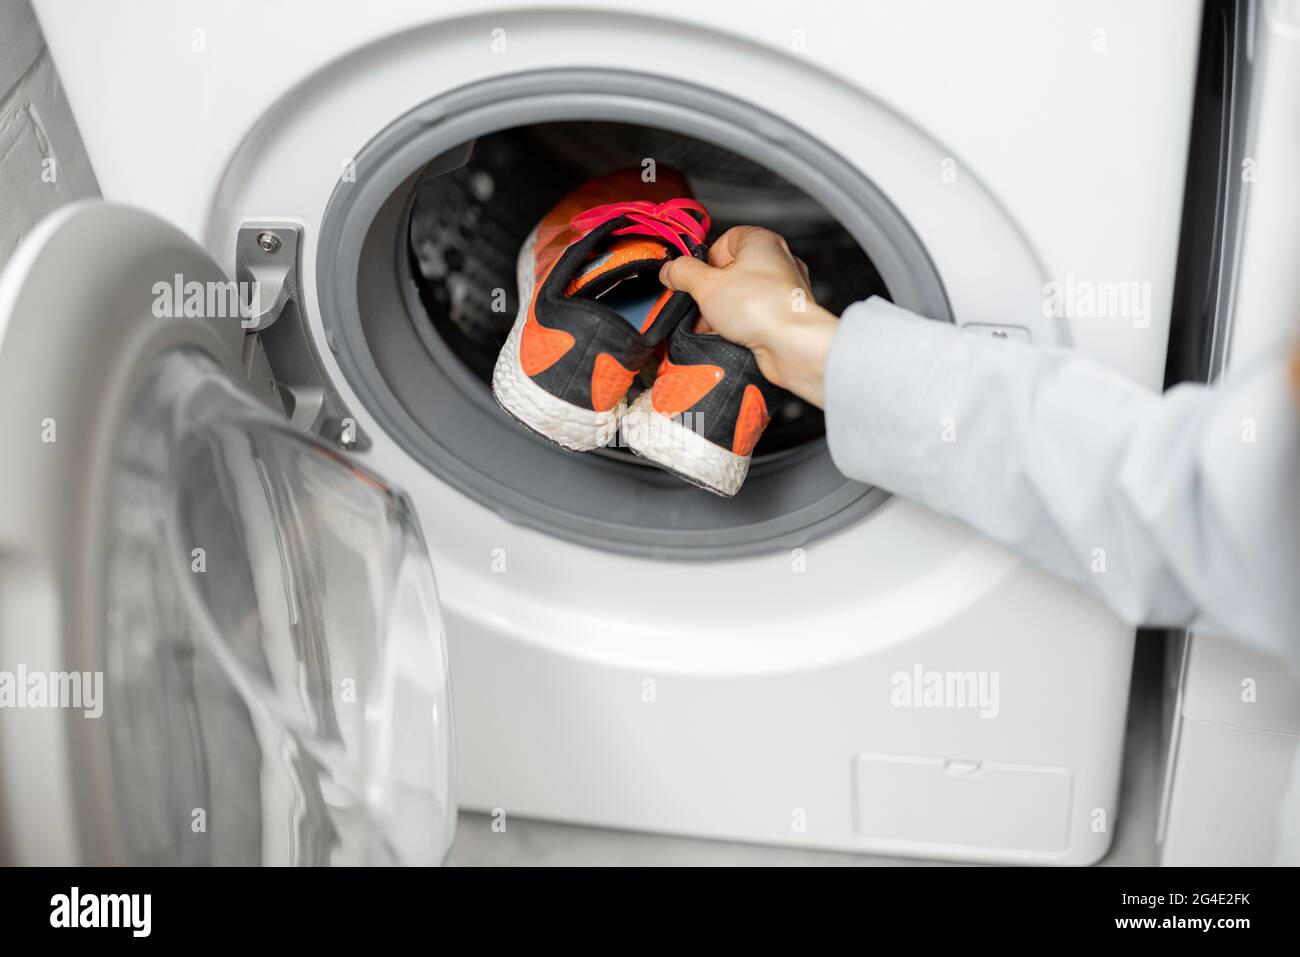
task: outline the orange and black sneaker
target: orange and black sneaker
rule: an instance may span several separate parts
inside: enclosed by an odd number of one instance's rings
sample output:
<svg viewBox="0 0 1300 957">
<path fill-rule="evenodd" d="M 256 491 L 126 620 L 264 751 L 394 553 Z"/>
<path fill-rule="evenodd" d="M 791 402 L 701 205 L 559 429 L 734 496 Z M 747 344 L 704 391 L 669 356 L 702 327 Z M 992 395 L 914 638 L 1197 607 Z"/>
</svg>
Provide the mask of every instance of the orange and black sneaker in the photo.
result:
<svg viewBox="0 0 1300 957">
<path fill-rule="evenodd" d="M 608 445 L 617 433 L 629 386 L 682 319 L 693 321 L 699 311 L 688 294 L 667 290 L 657 279 L 663 261 L 682 254 L 704 258 L 709 216 L 691 196 L 684 176 L 661 166 L 655 182 L 643 182 L 640 168 L 624 170 L 584 184 L 556 205 L 527 238 L 517 261 L 520 312 L 493 370 L 493 393 L 503 409 L 524 425 L 567 449 L 585 451 Z"/>
<path fill-rule="evenodd" d="M 638 396 L 623 417 L 624 440 L 632 451 L 689 482 L 722 496 L 734 496 L 745 480 L 754 448 L 775 411 L 789 395 L 762 376 L 752 352 L 711 332 L 696 331 L 693 320 L 681 323 L 670 336 L 652 388 Z"/>
</svg>

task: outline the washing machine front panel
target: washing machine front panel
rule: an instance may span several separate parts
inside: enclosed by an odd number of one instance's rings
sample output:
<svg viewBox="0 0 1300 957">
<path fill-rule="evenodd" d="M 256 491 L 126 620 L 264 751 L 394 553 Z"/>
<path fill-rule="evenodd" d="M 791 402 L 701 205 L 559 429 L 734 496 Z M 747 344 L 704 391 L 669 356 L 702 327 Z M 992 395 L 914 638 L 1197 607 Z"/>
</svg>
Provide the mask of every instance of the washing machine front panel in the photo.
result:
<svg viewBox="0 0 1300 957">
<path fill-rule="evenodd" d="M 48 218 L 18 250 L 0 278 L 0 398 L 15 417 L 14 455 L 0 478 L 0 724 L 0 858 L 17 863 L 285 864 L 441 861 L 454 828 L 448 698 L 440 610 L 419 528 L 407 501 L 385 483 L 289 425 L 283 413 L 256 400 L 244 380 L 249 357 L 239 290 L 191 239 L 146 212 L 96 201 L 67 207 Z"/>
<path fill-rule="evenodd" d="M 327 207 L 356 157 L 401 115 L 475 84 L 581 67 L 686 81 L 768 112 L 818 141 L 877 186 L 914 232 L 938 272 L 954 321 L 977 328 L 1022 318 L 1036 340 L 1069 342 L 1154 389 L 1162 379 L 1199 16 L 1194 4 L 806 4 L 779 10 L 669 2 L 636 17 L 600 2 L 555 7 L 387 4 L 360 22 L 333 5 L 208 6 L 201 15 L 145 4 L 132 28 L 106 14 L 93 33 L 47 2 L 39 8 L 105 190 L 168 212 L 231 270 L 239 228 L 250 220 L 295 223 L 303 229 L 302 291 L 312 334 L 330 380 L 374 442 L 367 460 L 409 490 L 427 528 L 445 600 L 460 713 L 460 770 L 469 806 L 581 821 L 757 840 L 986 860 L 1093 861 L 1106 851 L 1115 805 L 1132 633 L 1080 592 L 1059 584 L 963 527 L 897 500 L 850 527 L 783 550 L 701 563 L 649 560 L 564 541 L 484 507 L 428 473 L 371 414 L 335 360 L 319 308 L 320 229 Z M 1005 707 L 997 717 L 889 706 L 894 678 L 925 672 L 1001 674 Z M 925 789 L 938 779 L 948 788 L 970 784 L 966 831 L 908 829 L 871 792 L 883 781 Z M 1010 799 L 1047 809 L 1023 832 L 1003 821 L 974 825 Z M 157 116 L 176 117 L 175 136 L 155 143 Z M 146 174 L 138 165 L 143 142 L 158 161 Z M 1117 309 L 1096 306 L 1098 294 L 1122 296 Z M 134 103 L 114 124 L 109 104 Z"/>
</svg>

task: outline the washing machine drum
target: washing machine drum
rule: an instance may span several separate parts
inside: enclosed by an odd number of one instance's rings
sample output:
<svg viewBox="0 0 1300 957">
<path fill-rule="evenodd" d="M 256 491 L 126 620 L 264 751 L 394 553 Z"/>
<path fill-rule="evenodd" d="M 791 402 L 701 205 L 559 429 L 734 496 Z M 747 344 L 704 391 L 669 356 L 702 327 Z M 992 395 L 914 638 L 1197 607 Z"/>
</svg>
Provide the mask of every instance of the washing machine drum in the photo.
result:
<svg viewBox="0 0 1300 957">
<path fill-rule="evenodd" d="M 854 197 L 856 204 L 833 215 L 812 191 L 720 142 L 644 124 L 598 120 L 550 120 L 486 130 L 467 142 L 451 131 L 466 124 L 428 123 L 418 112 L 383 131 L 356 157 L 356 179 L 337 186 L 323 213 L 315 262 L 317 303 L 335 361 L 368 416 L 426 470 L 511 520 L 591 547 L 655 558 L 722 559 L 801 545 L 858 520 L 888 496 L 850 480 L 836 470 L 825 443 L 822 412 L 797 400 L 785 403 L 756 448 L 747 482 L 735 498 L 722 500 L 654 468 L 616 444 L 586 455 L 571 455 L 520 428 L 498 409 L 490 390 L 492 368 L 517 314 L 516 259 L 526 237 L 555 202 L 590 177 L 649 162 L 682 170 L 714 219 L 713 240 L 732 224 L 759 223 L 778 230 L 810 267 L 816 301 L 835 312 L 863 298 L 893 293 L 858 236 L 871 231 L 905 303 L 937 318 L 948 318 L 942 287 L 914 232 L 861 173 L 804 135 L 777 137 L 783 150 L 812 149 L 809 158 L 780 154 L 782 167 L 815 170 Z M 633 383 L 631 397 L 648 383 Z"/>
<path fill-rule="evenodd" d="M 465 166 L 425 180 L 414 194 L 409 236 L 417 266 L 416 275 L 429 317 L 479 378 L 488 383 L 497 354 L 519 309 L 515 287 L 516 258 L 526 237 L 558 199 L 583 182 L 650 157 L 663 166 L 687 172 L 692 189 L 711 211 L 715 238 L 732 226 L 760 222 L 780 231 L 800 258 L 809 264 L 817 302 L 836 312 L 857 300 L 888 293 L 881 277 L 842 226 L 818 202 L 766 168 L 719 146 L 681 134 L 632 124 L 559 122 L 504 130 L 477 139 Z M 758 453 L 759 459 L 817 437 L 824 431 L 819 411 L 803 405 L 773 422 Z M 504 309 L 496 297 L 497 289 L 505 292 Z"/>
<path fill-rule="evenodd" d="M 0 705 L 9 710 L 0 723 L 0 856 L 17 863 L 253 864 L 437 863 L 447 851 L 454 825 L 446 664 L 432 573 L 414 514 L 402 494 L 256 400 L 242 382 L 240 315 L 214 316 L 210 297 L 233 289 L 216 265 L 186 237 L 149 214 L 96 202 L 63 210 L 44 222 L 14 256 L 0 284 L 0 400 L 18 430 L 0 479 Z"/>
</svg>

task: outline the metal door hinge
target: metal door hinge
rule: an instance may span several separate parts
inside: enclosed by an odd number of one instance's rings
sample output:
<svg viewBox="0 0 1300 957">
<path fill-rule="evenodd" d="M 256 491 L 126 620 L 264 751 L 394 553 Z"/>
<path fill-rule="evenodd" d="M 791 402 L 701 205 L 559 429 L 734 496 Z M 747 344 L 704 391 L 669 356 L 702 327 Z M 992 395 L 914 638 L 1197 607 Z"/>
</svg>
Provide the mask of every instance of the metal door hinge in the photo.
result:
<svg viewBox="0 0 1300 957">
<path fill-rule="evenodd" d="M 238 231 L 236 249 L 236 280 L 241 283 L 256 283 L 245 322 L 249 332 L 245 371 L 252 374 L 254 351 L 259 347 L 265 356 L 276 393 L 292 424 L 349 451 L 367 451 L 371 444 L 325 374 L 301 304 L 300 285 L 301 227 L 288 223 L 246 223 Z"/>
</svg>

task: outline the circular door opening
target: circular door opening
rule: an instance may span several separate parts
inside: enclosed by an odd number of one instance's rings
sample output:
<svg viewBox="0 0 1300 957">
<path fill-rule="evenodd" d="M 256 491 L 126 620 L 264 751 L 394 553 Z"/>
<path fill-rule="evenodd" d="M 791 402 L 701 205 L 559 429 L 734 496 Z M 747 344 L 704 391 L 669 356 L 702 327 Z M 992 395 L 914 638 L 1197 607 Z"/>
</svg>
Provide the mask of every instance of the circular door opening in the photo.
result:
<svg viewBox="0 0 1300 957">
<path fill-rule="evenodd" d="M 625 167 L 668 166 L 683 172 L 716 221 L 711 239 L 733 223 L 757 223 L 781 232 L 810 267 L 816 300 L 837 313 L 851 302 L 877 294 L 933 317 L 949 318 L 948 305 L 933 265 L 905 220 L 863 174 L 794 126 L 751 106 L 697 87 L 631 73 L 550 71 L 489 81 L 445 95 L 404 117 L 371 142 L 355 162 L 355 181 L 340 182 L 325 212 L 317 260 L 319 301 L 328 341 L 349 383 L 380 426 L 429 471 L 516 522 L 595 547 L 665 558 L 716 558 L 798 545 L 859 519 L 888 496 L 843 477 L 830 460 L 820 411 L 796 401 L 780 410 L 755 452 L 749 478 L 735 499 L 723 499 L 684 483 L 616 447 L 582 455 L 565 452 L 521 428 L 496 406 L 488 384 L 496 353 L 516 317 L 515 260 L 525 236 L 556 201 L 585 179 Z"/>
<path fill-rule="evenodd" d="M 785 235 L 793 252 L 809 265 L 815 301 L 837 314 L 853 302 L 876 295 L 888 298 L 888 289 L 869 258 L 837 220 L 805 192 L 764 167 L 722 147 L 671 131 L 622 123 L 562 122 L 517 127 L 488 134 L 475 141 L 463 167 L 422 179 L 413 196 L 408 225 L 412 278 L 434 334 L 487 387 L 496 359 L 520 309 L 515 287 L 516 258 L 526 236 L 558 200 L 586 181 L 620 168 L 635 168 L 653 176 L 661 166 L 687 171 L 693 193 L 713 215 L 713 238 L 735 225 L 760 223 Z M 783 404 L 752 454 L 754 468 L 803 448 L 825 436 L 821 411 L 795 398 Z M 616 443 L 592 453 L 642 468 L 655 468 Z M 629 401 L 647 384 L 644 375 L 629 392 Z"/>
</svg>

